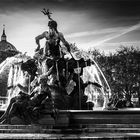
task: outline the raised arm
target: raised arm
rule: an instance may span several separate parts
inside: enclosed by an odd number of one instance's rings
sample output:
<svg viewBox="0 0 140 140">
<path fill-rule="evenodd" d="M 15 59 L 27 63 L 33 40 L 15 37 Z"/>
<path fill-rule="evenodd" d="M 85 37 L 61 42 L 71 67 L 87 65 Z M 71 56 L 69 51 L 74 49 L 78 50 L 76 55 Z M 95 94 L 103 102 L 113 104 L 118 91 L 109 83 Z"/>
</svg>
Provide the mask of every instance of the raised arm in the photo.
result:
<svg viewBox="0 0 140 140">
<path fill-rule="evenodd" d="M 38 51 L 40 48 L 40 40 L 46 37 L 46 34 L 49 32 L 43 32 L 43 33 L 39 35 L 36 37 L 35 38 L 36 43 L 38 46 L 36 50 L 34 51 Z"/>
</svg>

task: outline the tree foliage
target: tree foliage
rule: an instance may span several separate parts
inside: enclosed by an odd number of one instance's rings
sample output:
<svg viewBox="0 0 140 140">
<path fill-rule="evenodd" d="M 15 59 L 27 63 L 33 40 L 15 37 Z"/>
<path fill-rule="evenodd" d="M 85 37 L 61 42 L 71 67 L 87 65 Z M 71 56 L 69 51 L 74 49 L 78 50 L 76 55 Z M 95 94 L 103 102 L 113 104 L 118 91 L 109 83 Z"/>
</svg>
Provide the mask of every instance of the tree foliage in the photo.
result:
<svg viewBox="0 0 140 140">
<path fill-rule="evenodd" d="M 129 100 L 130 100 L 133 93 L 137 93 L 139 98 L 140 98 L 140 58 L 140 50 L 137 48 L 132 47 L 134 46 L 129 47 L 121 46 L 119 50 L 114 53 L 115 54 L 110 53 L 108 56 L 103 53 L 100 53 L 99 49 L 98 51 L 96 50 L 90 51 L 90 54 L 95 55 L 95 60 L 97 61 L 109 83 L 113 94 L 116 94 L 120 96 L 123 94 L 124 94 L 128 101 Z"/>
</svg>

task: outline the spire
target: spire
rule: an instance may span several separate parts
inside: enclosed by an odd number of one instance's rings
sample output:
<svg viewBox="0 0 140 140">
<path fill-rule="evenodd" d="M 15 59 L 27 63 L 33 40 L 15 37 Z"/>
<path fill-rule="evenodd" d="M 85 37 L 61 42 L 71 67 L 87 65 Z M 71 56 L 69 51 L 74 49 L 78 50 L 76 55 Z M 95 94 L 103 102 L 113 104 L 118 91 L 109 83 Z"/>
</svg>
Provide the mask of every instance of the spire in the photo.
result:
<svg viewBox="0 0 140 140">
<path fill-rule="evenodd" d="M 6 37 L 5 30 L 5 25 L 3 25 L 3 33 L 1 37 L 1 41 L 6 41 Z"/>
</svg>

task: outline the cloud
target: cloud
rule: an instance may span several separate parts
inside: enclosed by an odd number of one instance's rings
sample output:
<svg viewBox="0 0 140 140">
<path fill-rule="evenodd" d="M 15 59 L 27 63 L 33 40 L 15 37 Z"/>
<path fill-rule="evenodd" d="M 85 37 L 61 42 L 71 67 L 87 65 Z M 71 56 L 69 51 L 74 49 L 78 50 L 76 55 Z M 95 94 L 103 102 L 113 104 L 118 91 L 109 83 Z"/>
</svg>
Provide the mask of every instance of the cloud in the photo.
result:
<svg viewBox="0 0 140 140">
<path fill-rule="evenodd" d="M 73 36 L 71 34 L 71 37 L 77 37 L 80 36 L 78 37 L 93 35 L 98 35 L 98 34 L 102 35 L 104 34 L 105 36 L 97 40 L 91 41 L 84 44 L 80 44 L 80 42 L 78 46 L 83 49 L 83 48 L 85 49 L 89 49 L 91 47 L 99 46 L 109 41 L 117 38 L 122 36 L 123 35 L 127 34 L 133 31 L 140 29 L 140 23 L 137 24 L 133 25 L 134 26 L 121 27 L 111 28 L 105 29 L 98 31 L 85 32 L 77 33 L 73 34 Z"/>
<path fill-rule="evenodd" d="M 114 35 L 111 39 L 111 37 L 106 40 L 108 40 L 113 39 L 120 36 L 130 32 L 139 28 L 140 27 L 140 23 L 137 24 L 132 26 L 118 27 L 110 28 L 99 30 L 89 31 L 79 32 L 66 35 L 66 37 L 70 38 L 81 37 L 89 36 L 94 35 L 99 35 L 113 33 L 117 33 L 115 37 Z"/>
<path fill-rule="evenodd" d="M 100 30 L 90 31 L 81 32 L 73 33 L 65 36 L 69 38 L 82 37 L 94 35 L 99 35 L 111 33 L 121 32 L 124 28 L 125 27 L 117 27 L 113 28 L 109 28 Z"/>
<path fill-rule="evenodd" d="M 103 43 L 102 45 L 99 46 L 106 47 L 112 47 L 125 46 L 129 46 L 140 47 L 140 41 L 129 41 L 131 42 L 127 41 L 129 42 L 122 42 L 110 43 L 111 42 L 107 43 Z"/>
<path fill-rule="evenodd" d="M 119 37 L 133 31 L 139 29 L 140 27 L 140 23 L 137 24 L 125 29 L 123 29 L 121 33 L 117 33 L 116 35 L 112 36 L 111 36 L 100 41 L 94 44 L 92 44 L 96 46 L 102 44 L 103 43 L 111 40 Z"/>
</svg>

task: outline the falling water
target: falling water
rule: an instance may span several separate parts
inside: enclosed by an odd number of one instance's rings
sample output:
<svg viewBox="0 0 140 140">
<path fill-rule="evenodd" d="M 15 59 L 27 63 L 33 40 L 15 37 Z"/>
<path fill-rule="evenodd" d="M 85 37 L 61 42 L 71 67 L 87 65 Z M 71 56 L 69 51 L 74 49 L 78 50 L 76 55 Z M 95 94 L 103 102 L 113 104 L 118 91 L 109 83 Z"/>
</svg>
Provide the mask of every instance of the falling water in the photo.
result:
<svg viewBox="0 0 140 140">
<path fill-rule="evenodd" d="M 83 51 L 78 51 L 74 53 L 73 52 L 73 56 L 75 60 L 80 60 L 78 59 L 84 58 L 85 60 L 89 60 L 90 58 L 91 64 L 91 65 L 83 68 L 83 75 L 80 77 L 82 78 L 84 83 L 88 82 L 89 81 L 95 83 L 96 83 L 102 86 L 100 89 L 100 87 L 96 85 L 90 84 L 86 87 L 84 94 L 88 96 L 88 101 L 86 102 L 93 102 L 94 104 L 93 110 L 94 109 L 101 109 L 101 110 L 107 107 L 108 100 L 111 95 L 111 90 L 109 85 L 103 73 L 96 62 L 94 61 L 93 56 L 92 56 L 87 53 Z M 70 58 L 69 54 L 68 56 L 67 54 L 66 58 Z"/>
<path fill-rule="evenodd" d="M 85 91 L 85 95 L 89 96 L 88 97 L 88 101 L 86 102 L 93 102 L 94 104 L 94 109 L 101 107 L 102 108 L 106 106 L 106 102 L 108 98 L 110 95 L 111 91 L 106 79 L 101 70 L 95 61 L 91 59 L 91 66 L 87 66 L 84 68 L 83 69 L 83 74 L 81 78 L 82 78 L 84 82 L 90 81 L 94 83 L 97 83 L 103 87 L 101 88 L 95 85 L 91 85 L 91 84 L 86 87 Z M 4 70 L 4 67 L 6 67 L 6 64 L 10 62 L 8 77 L 7 84 L 8 87 L 12 87 L 13 88 L 8 88 L 8 91 L 6 96 L 8 99 L 6 103 L 6 105 L 8 105 L 11 98 L 15 96 L 19 93 L 19 89 L 16 85 L 19 83 L 22 83 L 24 80 L 23 72 L 21 70 L 21 65 L 19 62 L 23 61 L 22 60 L 26 61 L 25 58 L 20 58 L 20 57 L 18 58 L 14 58 L 8 59 L 0 65 L 0 72 Z M 1 66 L 2 64 L 2 68 Z"/>
<path fill-rule="evenodd" d="M 88 97 L 88 101 L 86 102 L 90 102 L 89 101 L 94 103 L 94 108 L 92 109 L 96 109 L 100 107 L 101 107 L 101 109 L 106 106 L 108 97 L 110 96 L 110 88 L 102 72 L 98 66 L 96 62 L 96 66 L 95 63 L 90 66 L 88 66 L 84 68 L 83 77 L 82 77 L 84 82 L 90 81 L 94 83 L 97 83 L 102 86 L 101 88 L 95 85 L 89 85 L 85 90 L 85 95 L 89 96 Z"/>
<path fill-rule="evenodd" d="M 107 103 L 109 102 L 109 98 L 111 94 L 111 90 L 109 85 L 103 73 L 95 61 L 93 60 L 94 63 L 98 69 L 101 74 L 103 78 L 103 80 L 105 83 L 104 87 L 101 88 L 103 93 L 104 93 L 104 102 L 103 109 L 107 107 L 108 106 Z M 106 87 L 106 88 L 105 89 L 105 87 Z"/>
<path fill-rule="evenodd" d="M 12 87 L 8 90 L 7 94 L 8 100 L 8 104 L 10 100 L 10 99 L 15 96 L 17 96 L 17 95 L 19 92 L 19 87 L 18 89 L 17 84 L 23 80 L 23 74 L 21 70 L 21 65 L 13 65 L 10 70 L 8 78 L 8 85 L 7 83 L 8 87 Z"/>
<path fill-rule="evenodd" d="M 19 90 L 16 85 L 21 82 L 23 78 L 23 74 L 21 70 L 21 63 L 22 61 L 26 61 L 31 58 L 31 57 L 20 54 L 17 55 L 13 57 L 8 58 L 3 62 L 0 64 L 0 81 L 3 81 L 1 82 L 0 82 L 0 86 L 4 89 L 2 95 L 1 93 L 0 101 L 4 103 L 0 104 L 0 109 L 6 109 L 7 105 L 8 105 L 11 98 L 17 95 L 17 94 Z"/>
<path fill-rule="evenodd" d="M 10 100 L 10 94 L 13 92 L 13 88 L 12 87 L 14 83 L 13 80 L 14 79 L 10 77 L 14 77 L 14 65 L 12 65 L 12 68 L 11 66 L 8 78 L 8 82 L 7 86 L 8 88 L 7 95 L 8 99 L 6 104 L 8 105 Z M 10 88 L 10 89 L 9 90 L 9 88 Z"/>
</svg>

